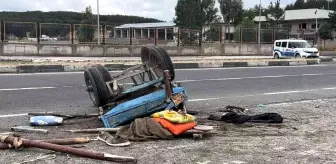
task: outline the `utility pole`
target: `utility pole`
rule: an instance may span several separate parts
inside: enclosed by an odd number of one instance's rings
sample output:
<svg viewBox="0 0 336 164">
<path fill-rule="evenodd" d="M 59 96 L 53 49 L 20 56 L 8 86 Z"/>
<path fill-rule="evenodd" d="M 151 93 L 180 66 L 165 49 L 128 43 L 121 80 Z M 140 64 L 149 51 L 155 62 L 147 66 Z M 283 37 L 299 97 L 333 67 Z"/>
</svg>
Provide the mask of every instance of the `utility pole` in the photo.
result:
<svg viewBox="0 0 336 164">
<path fill-rule="evenodd" d="M 261 4 L 261 0 L 260 1 L 259 9 L 260 7 L 259 16 L 259 21 L 258 34 L 258 42 L 260 45 L 260 39 L 261 41 L 260 37 L 260 33 L 261 29 L 260 31 L 261 27 L 261 15 L 262 11 Z"/>
<path fill-rule="evenodd" d="M 318 38 L 318 33 L 317 35 L 318 31 L 318 16 L 316 15 L 318 15 L 317 11 L 318 13 L 318 8 L 316 8 L 315 14 L 316 22 L 315 33 L 316 37 L 315 35 L 316 40 L 316 44 L 317 46 Z"/>
<path fill-rule="evenodd" d="M 259 20 L 258 35 L 258 39 L 259 49 L 258 53 L 260 56 L 261 46 L 261 42 L 260 44 L 261 40 L 261 37 L 260 39 L 261 35 L 260 36 L 261 28 L 261 10 L 262 12 L 261 0 L 260 1 L 259 9 L 260 7 L 259 12 Z"/>
<path fill-rule="evenodd" d="M 100 45 L 100 27 L 99 14 L 99 0 L 97 0 L 97 20 L 98 30 L 97 34 L 98 32 L 98 38 L 97 36 L 98 40 L 98 45 Z"/>
</svg>

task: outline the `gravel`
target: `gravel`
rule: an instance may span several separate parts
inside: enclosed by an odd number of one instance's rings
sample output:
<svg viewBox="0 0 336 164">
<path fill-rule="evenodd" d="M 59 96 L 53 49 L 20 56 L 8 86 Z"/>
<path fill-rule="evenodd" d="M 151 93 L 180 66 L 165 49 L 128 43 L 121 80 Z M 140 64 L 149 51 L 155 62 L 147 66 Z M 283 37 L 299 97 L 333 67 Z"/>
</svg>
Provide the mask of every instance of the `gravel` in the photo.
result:
<svg viewBox="0 0 336 164">
<path fill-rule="evenodd" d="M 262 111 L 256 108 L 250 107 L 249 113 L 254 114 L 268 112 L 276 112 L 280 114 L 285 118 L 284 123 L 275 125 L 263 124 L 250 124 L 236 125 L 206 120 L 208 113 L 201 113 L 198 117 L 199 123 L 209 125 L 215 126 L 217 134 L 211 135 L 199 140 L 194 140 L 189 137 L 179 138 L 174 140 L 164 141 L 154 141 L 134 143 L 129 147 L 123 148 L 110 147 L 101 142 L 97 141 L 84 145 L 86 150 L 87 149 L 120 155 L 136 157 L 140 163 L 147 164 L 155 163 L 180 164 L 192 163 L 199 164 L 209 164 L 228 163 L 237 164 L 250 163 L 254 164 L 267 163 L 277 164 L 290 163 L 336 163 L 335 143 L 335 115 L 336 99 L 327 99 L 323 100 L 318 100 L 266 105 Z M 83 120 L 73 120 L 66 125 L 55 127 L 50 127 L 50 134 L 46 136 L 33 134 L 23 135 L 27 138 L 55 138 L 81 136 L 80 134 L 72 135 L 59 131 L 66 129 L 99 127 L 103 125 L 98 121 L 89 119 Z M 12 163 L 35 159 L 38 157 L 47 155 L 50 151 L 35 149 L 25 149 L 20 151 L 14 150 L 6 150 L 0 151 L 0 160 L 4 163 Z M 70 155 L 56 153 L 56 157 L 52 158 L 42 159 L 31 163 L 45 164 L 58 163 L 70 164 L 79 163 L 109 163 L 88 159 L 80 158 Z"/>
</svg>

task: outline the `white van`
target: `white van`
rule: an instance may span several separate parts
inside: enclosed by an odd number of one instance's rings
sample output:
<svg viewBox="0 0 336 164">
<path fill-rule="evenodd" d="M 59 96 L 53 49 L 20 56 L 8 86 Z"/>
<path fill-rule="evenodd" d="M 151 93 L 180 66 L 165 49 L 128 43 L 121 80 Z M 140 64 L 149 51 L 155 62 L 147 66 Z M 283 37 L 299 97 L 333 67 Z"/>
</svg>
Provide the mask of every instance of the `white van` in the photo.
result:
<svg viewBox="0 0 336 164">
<path fill-rule="evenodd" d="M 274 43 L 273 55 L 275 59 L 284 58 L 298 58 L 302 57 L 311 58 L 317 58 L 319 57 L 319 53 L 318 49 L 310 45 L 306 40 L 292 39 L 287 39 L 283 40 L 276 40 Z"/>
</svg>

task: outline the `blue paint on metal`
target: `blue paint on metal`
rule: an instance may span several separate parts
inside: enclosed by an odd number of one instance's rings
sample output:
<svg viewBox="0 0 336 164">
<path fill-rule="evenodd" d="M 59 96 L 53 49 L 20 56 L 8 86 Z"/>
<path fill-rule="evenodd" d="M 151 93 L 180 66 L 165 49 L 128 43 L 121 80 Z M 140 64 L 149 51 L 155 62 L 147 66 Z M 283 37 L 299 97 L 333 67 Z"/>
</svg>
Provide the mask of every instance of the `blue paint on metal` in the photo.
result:
<svg viewBox="0 0 336 164">
<path fill-rule="evenodd" d="M 113 128 L 129 122 L 137 118 L 150 115 L 151 114 L 164 110 L 168 105 L 166 102 L 166 94 L 164 89 L 146 95 L 126 102 L 118 105 L 102 116 L 101 118 L 106 128 Z M 173 89 L 173 95 L 175 95 L 179 93 L 183 93 L 185 95 L 185 99 L 184 102 L 186 102 L 188 98 L 187 95 L 185 88 L 181 87 L 176 87 L 171 89 Z"/>
<path fill-rule="evenodd" d="M 150 86 L 152 86 L 162 82 L 164 78 L 162 78 L 164 77 L 160 78 L 156 80 L 155 80 L 145 83 L 142 84 L 128 89 L 123 92 L 122 94 L 126 94 L 135 92 L 142 89 L 146 88 Z"/>
</svg>

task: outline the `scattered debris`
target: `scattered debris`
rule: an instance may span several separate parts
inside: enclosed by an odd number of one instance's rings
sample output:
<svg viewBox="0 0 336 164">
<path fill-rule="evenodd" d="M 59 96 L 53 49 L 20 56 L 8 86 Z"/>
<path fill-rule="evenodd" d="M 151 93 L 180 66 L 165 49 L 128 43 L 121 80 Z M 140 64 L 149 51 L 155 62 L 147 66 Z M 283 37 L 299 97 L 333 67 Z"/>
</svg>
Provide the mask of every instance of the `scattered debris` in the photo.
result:
<svg viewBox="0 0 336 164">
<path fill-rule="evenodd" d="M 87 118 L 98 117 L 101 115 L 97 114 L 93 114 L 77 115 L 78 114 L 74 115 L 66 115 L 54 113 L 46 112 L 43 112 L 39 113 L 28 113 L 29 116 L 52 116 L 61 117 L 65 120 L 77 118 Z"/>
<path fill-rule="evenodd" d="M 234 113 L 236 112 L 228 112 L 220 115 L 216 114 L 214 114 L 209 116 L 208 118 L 209 120 L 220 121 L 224 121 L 228 123 L 241 124 L 246 123 L 244 122 L 261 123 L 282 123 L 283 121 L 283 117 L 280 115 L 276 113 L 267 113 L 249 116 L 249 115 Z"/>
<path fill-rule="evenodd" d="M 52 155 L 39 156 L 35 159 L 25 161 L 17 163 L 13 163 L 16 164 L 23 164 L 35 162 L 41 160 L 49 159 L 53 159 L 57 157 L 56 156 L 55 154 L 50 154 Z"/>
<path fill-rule="evenodd" d="M 55 144 L 60 145 L 66 145 L 83 144 L 88 143 L 96 139 L 91 139 L 87 137 L 85 138 L 73 138 L 59 139 L 43 140 L 34 140 L 38 142 L 43 142 Z M 14 146 L 10 144 L 5 143 L 1 143 L 0 141 L 0 149 L 7 149 L 14 148 Z"/>
<path fill-rule="evenodd" d="M 225 110 L 218 110 L 221 112 L 232 112 L 241 113 L 245 113 L 248 109 L 240 107 L 235 106 L 231 106 L 229 105 L 225 107 Z"/>
<path fill-rule="evenodd" d="M 50 116 L 32 116 L 29 123 L 33 126 L 55 126 L 59 125 L 63 123 L 63 119 L 62 117 Z"/>
<path fill-rule="evenodd" d="M 15 148 L 26 147 L 33 147 L 43 149 L 50 150 L 58 152 L 67 153 L 78 156 L 83 157 L 101 160 L 117 162 L 129 162 L 136 163 L 137 161 L 136 159 L 132 157 L 120 156 L 104 153 L 95 152 L 82 149 L 75 148 L 67 146 L 62 146 L 60 145 L 43 142 L 25 139 L 9 136 L 0 136 L 1 142 L 14 145 Z"/>
<path fill-rule="evenodd" d="M 17 127 L 12 127 L 11 130 L 15 132 L 19 132 L 34 133 L 40 133 L 47 134 L 48 132 L 48 130 L 44 129 L 37 129 L 33 127 L 29 126 L 15 126 Z"/>
<path fill-rule="evenodd" d="M 121 128 L 97 128 L 95 129 L 83 129 L 69 130 L 65 130 L 65 132 L 78 133 L 93 133 L 104 132 L 108 132 L 115 133 Z"/>
<path fill-rule="evenodd" d="M 102 132 L 98 135 L 97 139 L 105 143 L 110 146 L 120 147 L 129 146 L 131 143 L 127 140 L 117 137 L 114 137 L 107 132 Z"/>
</svg>

